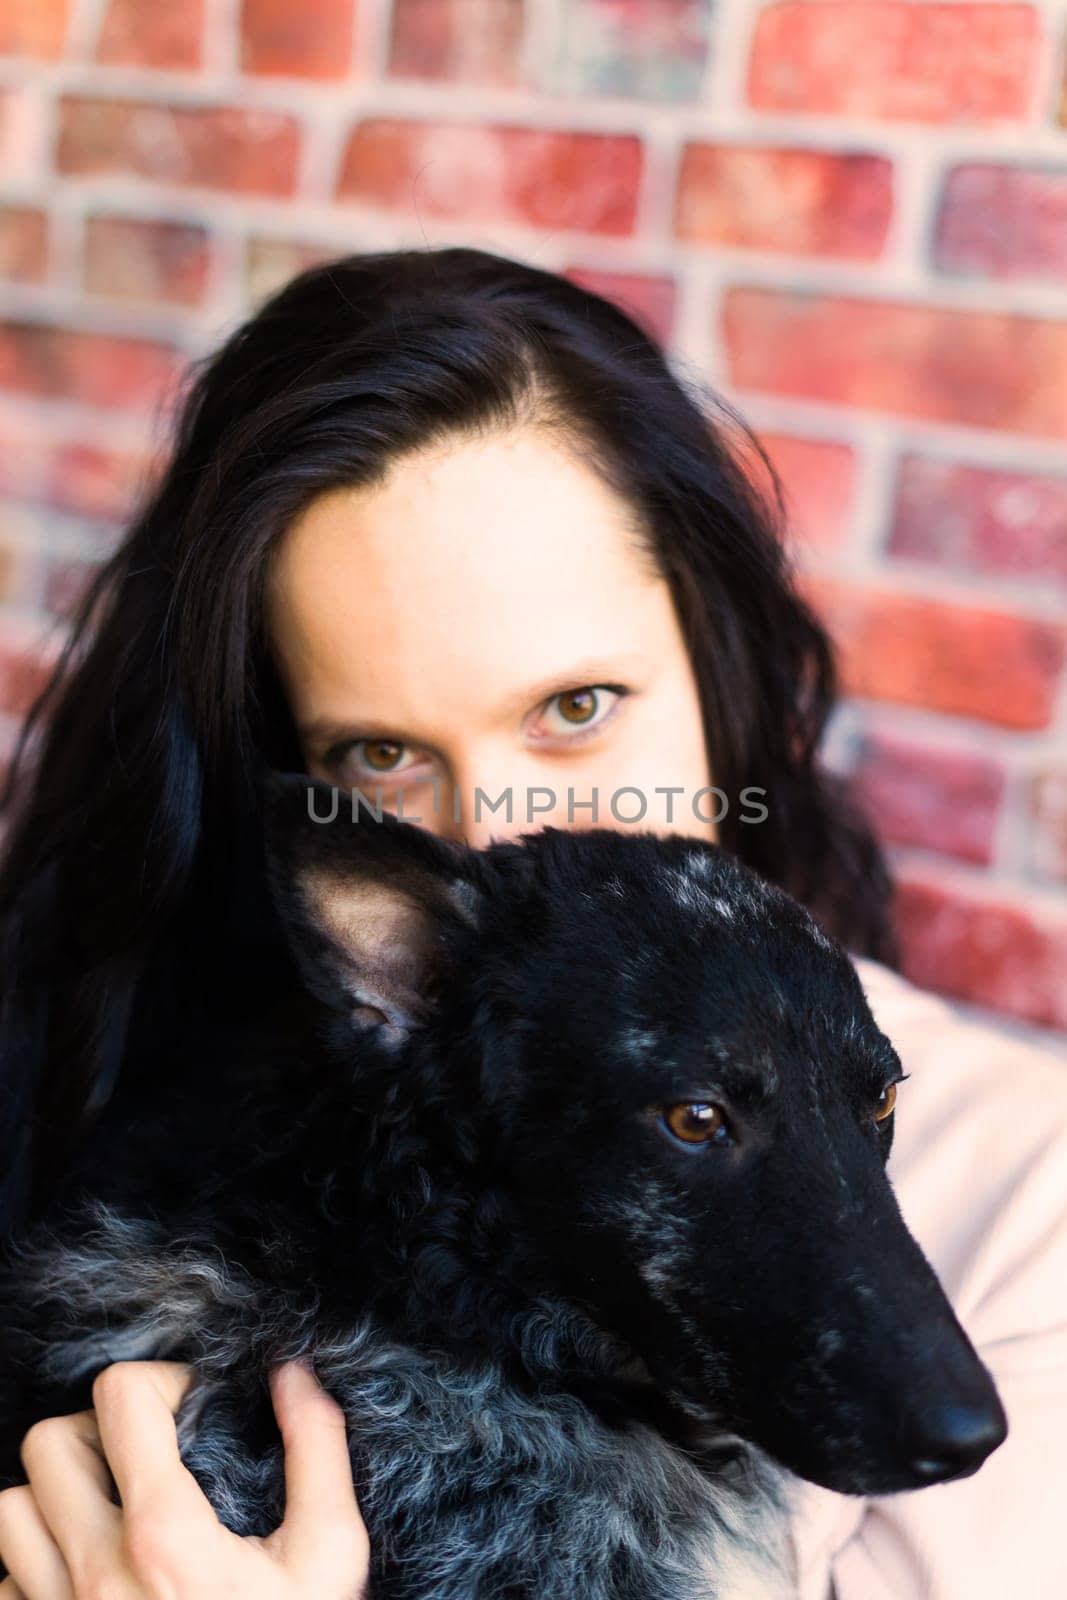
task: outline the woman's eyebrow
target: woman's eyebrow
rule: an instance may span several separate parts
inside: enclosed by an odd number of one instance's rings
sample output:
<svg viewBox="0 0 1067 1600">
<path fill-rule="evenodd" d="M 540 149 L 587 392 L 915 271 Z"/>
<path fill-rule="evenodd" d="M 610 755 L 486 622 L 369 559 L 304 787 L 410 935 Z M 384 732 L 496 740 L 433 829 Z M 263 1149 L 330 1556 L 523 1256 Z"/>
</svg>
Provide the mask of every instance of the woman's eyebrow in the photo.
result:
<svg viewBox="0 0 1067 1600">
<path fill-rule="evenodd" d="M 509 695 L 494 713 L 494 720 L 504 722 L 540 703 L 568 690 L 603 683 L 618 683 L 634 677 L 643 678 L 649 673 L 652 664 L 648 656 L 632 653 L 582 658 L 564 671 L 558 671 Z M 431 741 L 379 716 L 353 714 L 343 720 L 332 716 L 316 717 L 298 727 L 299 734 L 308 747 L 338 745 L 358 738 L 385 739 L 414 744 L 440 756 L 442 750 Z"/>
</svg>

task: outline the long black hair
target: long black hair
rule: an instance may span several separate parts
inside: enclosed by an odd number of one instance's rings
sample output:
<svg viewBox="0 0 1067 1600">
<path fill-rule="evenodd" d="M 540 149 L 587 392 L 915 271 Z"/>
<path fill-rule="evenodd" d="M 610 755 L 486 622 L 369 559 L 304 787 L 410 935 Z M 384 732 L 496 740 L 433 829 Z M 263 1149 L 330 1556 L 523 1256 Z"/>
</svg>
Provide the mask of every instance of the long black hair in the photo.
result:
<svg viewBox="0 0 1067 1600">
<path fill-rule="evenodd" d="M 285 963 L 260 891 L 255 775 L 260 764 L 300 771 L 303 756 L 264 632 L 264 584 L 273 548 L 289 523 L 313 497 L 336 486 L 377 484 L 399 457 L 446 439 L 526 423 L 554 429 L 631 502 L 646 545 L 671 586 L 699 687 L 713 781 L 731 797 L 748 783 L 767 789 L 767 820 L 747 825 L 733 804 L 720 824 L 721 842 L 807 904 L 850 949 L 895 963 L 884 856 L 841 782 L 820 768 L 816 751 L 837 690 L 827 634 L 795 591 L 784 541 L 782 488 L 758 440 L 723 400 L 671 370 L 658 344 L 618 307 L 561 276 L 472 247 L 355 254 L 305 270 L 274 295 L 215 352 L 190 366 L 166 469 L 76 607 L 56 669 L 25 720 L 0 803 L 7 822 L 0 885 L 0 1227 L 19 1226 L 45 1207 L 80 1139 L 126 1074 L 218 998 L 261 994 Z M 743 465 L 744 448 L 759 455 L 766 490 Z"/>
</svg>

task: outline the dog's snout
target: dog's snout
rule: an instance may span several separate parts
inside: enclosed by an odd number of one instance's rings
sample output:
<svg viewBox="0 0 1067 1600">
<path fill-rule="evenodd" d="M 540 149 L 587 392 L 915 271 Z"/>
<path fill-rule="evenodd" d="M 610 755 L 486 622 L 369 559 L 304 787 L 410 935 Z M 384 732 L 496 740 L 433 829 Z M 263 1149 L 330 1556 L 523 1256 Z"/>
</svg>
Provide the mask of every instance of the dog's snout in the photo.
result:
<svg viewBox="0 0 1067 1600">
<path fill-rule="evenodd" d="M 1007 1421 L 1002 1407 L 994 1395 L 986 1403 L 965 1405 L 952 1404 L 924 1411 L 913 1430 L 910 1446 L 912 1452 L 909 1466 L 920 1484 L 932 1484 L 970 1475 L 1007 1437 Z"/>
<path fill-rule="evenodd" d="M 777 1417 L 771 1417 L 756 1440 L 794 1471 L 841 1493 L 883 1494 L 946 1483 L 975 1473 L 1008 1436 L 1008 1422 L 991 1371 L 986 1367 L 902 1218 L 887 1207 L 880 1215 L 881 1228 L 828 1237 L 819 1287 L 820 1309 L 833 1302 L 834 1322 L 824 1315 L 808 1324 L 809 1343 L 799 1366 L 794 1414 L 801 1422 L 784 1439 L 776 1433 Z M 826 1442 L 817 1454 L 800 1428 L 821 1427 Z M 836 1433 L 827 1432 L 830 1417 L 839 1425 Z M 877 1231 L 877 1249 L 870 1242 Z"/>
</svg>

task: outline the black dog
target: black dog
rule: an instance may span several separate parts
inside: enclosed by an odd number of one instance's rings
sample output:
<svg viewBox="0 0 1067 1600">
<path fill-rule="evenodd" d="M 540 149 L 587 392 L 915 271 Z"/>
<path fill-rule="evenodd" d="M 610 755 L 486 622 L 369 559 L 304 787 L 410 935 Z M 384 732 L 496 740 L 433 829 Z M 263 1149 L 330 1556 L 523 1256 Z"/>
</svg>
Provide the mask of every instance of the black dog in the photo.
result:
<svg viewBox="0 0 1067 1600">
<path fill-rule="evenodd" d="M 192 1360 L 199 1374 L 178 1422 L 184 1456 L 227 1527 L 265 1535 L 283 1512 L 283 1463 L 264 1378 L 274 1361 L 304 1352 L 348 1415 L 354 1480 L 371 1538 L 374 1600 L 750 1600 L 793 1593 L 786 1511 L 791 1471 L 838 1490 L 878 1495 L 972 1473 L 1007 1432 L 997 1393 L 900 1215 L 885 1174 L 900 1061 L 873 1021 L 852 963 L 802 908 L 713 845 L 680 836 L 550 829 L 476 852 L 388 816 L 351 818 L 339 790 L 294 776 L 274 778 L 265 796 L 272 885 L 306 989 L 280 999 L 257 1037 L 225 1041 L 223 1059 L 192 1067 L 185 1096 L 151 1091 L 100 1167 L 93 1198 L 20 1243 L 6 1277 L 4 1465 L 17 1475 L 17 1439 L 34 1418 L 86 1405 L 86 1385 L 111 1360 L 158 1357 Z"/>
</svg>

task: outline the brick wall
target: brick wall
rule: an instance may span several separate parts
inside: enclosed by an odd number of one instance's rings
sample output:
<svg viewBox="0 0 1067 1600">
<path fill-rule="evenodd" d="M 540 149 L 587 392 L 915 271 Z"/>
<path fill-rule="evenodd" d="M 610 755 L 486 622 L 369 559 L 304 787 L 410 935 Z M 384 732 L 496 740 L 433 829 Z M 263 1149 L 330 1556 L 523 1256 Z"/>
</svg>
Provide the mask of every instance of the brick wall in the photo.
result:
<svg viewBox="0 0 1067 1600">
<path fill-rule="evenodd" d="M 0 731 L 8 743 L 89 565 L 109 546 L 165 432 L 174 376 L 301 264 L 343 250 L 464 241 L 523 256 L 617 296 L 665 338 L 677 360 L 723 389 L 761 433 L 786 480 L 804 579 L 839 639 L 850 695 L 832 730 L 831 759 L 855 768 L 893 852 L 911 974 L 932 987 L 1039 1024 L 1067 1029 L 1067 9 L 1064 4 L 905 0 L 321 0 L 2 0 L 0 24 Z"/>
</svg>

